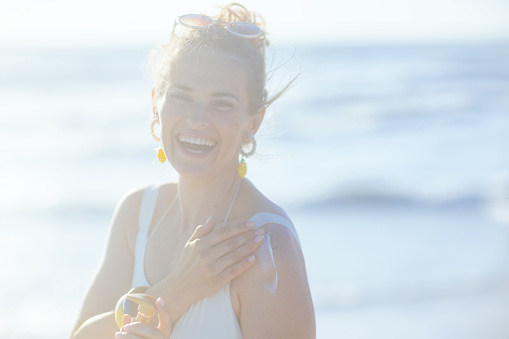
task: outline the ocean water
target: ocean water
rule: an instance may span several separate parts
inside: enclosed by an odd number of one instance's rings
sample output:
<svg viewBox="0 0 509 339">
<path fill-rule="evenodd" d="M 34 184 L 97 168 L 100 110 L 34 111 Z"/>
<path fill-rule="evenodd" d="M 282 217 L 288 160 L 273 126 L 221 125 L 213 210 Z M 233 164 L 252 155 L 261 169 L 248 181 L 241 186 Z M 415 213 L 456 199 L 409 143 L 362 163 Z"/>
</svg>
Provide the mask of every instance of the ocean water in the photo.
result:
<svg viewBox="0 0 509 339">
<path fill-rule="evenodd" d="M 317 338 L 505 338 L 509 337 L 509 99 L 509 45 L 476 45 L 354 46 L 281 46 L 270 57 L 270 90 L 275 91 L 300 72 L 296 85 L 273 105 L 258 137 L 258 156 L 248 160 L 248 177 L 270 198 L 285 208 L 294 222 L 302 242 L 317 319 Z M 0 50 L 0 286 L 5 293 L 5 307 L 0 309 L 0 338 L 65 338 L 70 330 L 89 282 L 103 251 L 113 208 L 122 194 L 133 187 L 176 178 L 173 169 L 155 163 L 154 143 L 149 135 L 147 121 L 151 114 L 150 84 L 145 65 L 148 49 L 72 49 Z"/>
</svg>

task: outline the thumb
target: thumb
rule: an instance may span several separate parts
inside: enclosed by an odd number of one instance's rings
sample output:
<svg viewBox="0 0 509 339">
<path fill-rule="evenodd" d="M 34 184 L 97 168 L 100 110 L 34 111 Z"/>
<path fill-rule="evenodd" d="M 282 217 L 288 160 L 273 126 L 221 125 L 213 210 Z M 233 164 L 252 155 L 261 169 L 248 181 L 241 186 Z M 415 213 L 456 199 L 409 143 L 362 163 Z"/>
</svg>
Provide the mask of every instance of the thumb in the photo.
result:
<svg viewBox="0 0 509 339">
<path fill-rule="evenodd" d="M 132 317 L 128 314 L 124 314 L 122 317 L 122 321 L 123 325 L 125 325 L 131 323 L 132 319 Z"/>
<path fill-rule="evenodd" d="M 132 317 L 128 314 L 124 314 L 122 317 L 122 321 L 123 325 L 120 329 L 119 331 L 121 332 L 125 332 L 124 326 L 131 323 L 132 319 Z"/>
<path fill-rule="evenodd" d="M 211 233 L 214 228 L 214 222 L 212 216 L 210 216 L 207 220 L 204 225 L 199 225 L 195 230 L 195 231 L 189 240 L 189 242 L 191 242 L 195 240 L 203 237 Z"/>
<path fill-rule="evenodd" d="M 156 306 L 158 313 L 159 325 L 158 327 L 161 332 L 165 338 L 169 338 L 171 333 L 172 325 L 172 323 L 168 308 L 167 308 L 166 304 L 162 298 L 158 298 L 156 302 Z"/>
</svg>

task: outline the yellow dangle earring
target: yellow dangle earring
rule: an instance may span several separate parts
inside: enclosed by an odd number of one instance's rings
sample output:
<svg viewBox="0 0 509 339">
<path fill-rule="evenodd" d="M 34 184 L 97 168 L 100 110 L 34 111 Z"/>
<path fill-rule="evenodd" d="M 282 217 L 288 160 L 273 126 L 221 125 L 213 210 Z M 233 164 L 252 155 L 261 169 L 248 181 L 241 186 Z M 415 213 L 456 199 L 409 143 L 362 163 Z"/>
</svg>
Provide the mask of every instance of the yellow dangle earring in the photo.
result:
<svg viewBox="0 0 509 339">
<path fill-rule="evenodd" d="M 241 178 L 244 178 L 247 173 L 247 166 L 245 162 L 245 161 L 243 156 L 239 164 L 237 169 L 238 173 Z"/>
<path fill-rule="evenodd" d="M 238 173 L 241 178 L 244 178 L 247 173 L 247 165 L 244 158 L 247 158 L 251 156 L 255 153 L 257 144 L 255 139 L 253 135 L 249 134 L 248 133 L 248 137 L 250 138 L 251 147 L 250 151 L 246 153 L 243 149 L 241 144 L 240 151 L 240 155 L 241 153 L 242 157 L 239 164 L 237 169 Z"/>
<path fill-rule="evenodd" d="M 156 141 L 161 141 L 161 138 L 156 134 L 154 130 L 154 125 L 159 124 L 159 120 L 158 120 L 156 111 L 154 111 L 155 116 L 156 117 L 152 119 L 150 126 L 150 130 L 151 134 Z M 156 150 L 157 158 L 160 162 L 160 163 L 164 163 L 167 159 L 163 149 L 162 147 L 159 147 L 154 150 Z"/>
<path fill-rule="evenodd" d="M 164 151 L 162 147 L 160 147 L 156 149 L 157 155 L 158 160 L 162 163 L 164 163 L 166 161 L 166 157 Z"/>
</svg>

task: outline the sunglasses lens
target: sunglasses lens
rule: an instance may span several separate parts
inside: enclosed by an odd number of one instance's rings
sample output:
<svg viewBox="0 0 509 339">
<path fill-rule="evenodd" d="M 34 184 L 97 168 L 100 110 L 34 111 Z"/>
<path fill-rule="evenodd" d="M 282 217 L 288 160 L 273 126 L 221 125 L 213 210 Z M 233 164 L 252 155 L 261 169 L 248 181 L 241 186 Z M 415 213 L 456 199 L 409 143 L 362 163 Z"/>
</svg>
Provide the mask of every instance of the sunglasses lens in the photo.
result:
<svg viewBox="0 0 509 339">
<path fill-rule="evenodd" d="M 235 34 L 240 36 L 251 37 L 255 37 L 260 36 L 262 32 L 261 29 L 257 26 L 250 23 L 239 22 L 235 22 L 227 25 L 226 29 L 231 32 Z"/>
<path fill-rule="evenodd" d="M 190 27 L 194 27 L 198 28 L 203 27 L 207 27 L 213 24 L 214 22 L 212 19 L 206 16 L 195 14 L 189 14 L 183 16 L 179 18 L 179 22 L 184 25 Z"/>
</svg>

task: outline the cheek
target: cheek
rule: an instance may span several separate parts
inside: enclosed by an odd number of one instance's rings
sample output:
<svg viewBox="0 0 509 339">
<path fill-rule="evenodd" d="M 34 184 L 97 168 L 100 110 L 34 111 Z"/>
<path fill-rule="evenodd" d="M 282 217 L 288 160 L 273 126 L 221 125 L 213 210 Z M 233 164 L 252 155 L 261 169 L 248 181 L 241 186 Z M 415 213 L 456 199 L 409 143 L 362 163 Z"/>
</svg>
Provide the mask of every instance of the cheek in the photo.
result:
<svg viewBox="0 0 509 339">
<path fill-rule="evenodd" d="M 221 119 L 221 121 L 216 122 L 216 126 L 223 131 L 222 135 L 228 136 L 231 142 L 239 143 L 246 131 L 247 127 L 246 120 L 238 117 L 239 116 L 231 116 L 225 119 Z"/>
<path fill-rule="evenodd" d="M 161 127 L 167 130 L 168 128 L 169 127 L 174 126 L 177 122 L 181 120 L 185 113 L 181 111 L 183 110 L 182 109 L 178 109 L 173 105 L 169 103 L 164 103 L 160 106 L 159 113 L 160 111 L 159 116 Z"/>
<path fill-rule="evenodd" d="M 173 138 L 175 129 L 178 125 L 180 120 L 178 115 L 167 107 L 160 111 L 159 117 L 160 123 L 160 137 L 162 145 L 165 149 L 165 152 L 168 152 L 168 156 L 173 143 Z"/>
</svg>

